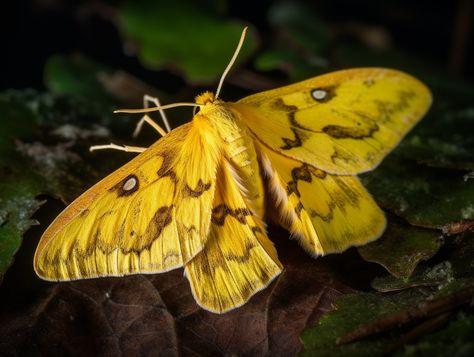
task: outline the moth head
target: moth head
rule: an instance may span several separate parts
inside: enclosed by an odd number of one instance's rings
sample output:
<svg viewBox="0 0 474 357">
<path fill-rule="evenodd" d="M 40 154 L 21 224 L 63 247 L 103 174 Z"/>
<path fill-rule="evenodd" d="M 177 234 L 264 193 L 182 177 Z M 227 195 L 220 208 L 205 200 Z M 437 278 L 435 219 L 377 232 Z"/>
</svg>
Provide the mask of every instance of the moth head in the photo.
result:
<svg viewBox="0 0 474 357">
<path fill-rule="evenodd" d="M 215 99 L 215 94 L 209 91 L 207 91 L 195 97 L 195 100 L 196 104 L 203 105 L 209 104 L 214 102 L 216 98 Z"/>
</svg>

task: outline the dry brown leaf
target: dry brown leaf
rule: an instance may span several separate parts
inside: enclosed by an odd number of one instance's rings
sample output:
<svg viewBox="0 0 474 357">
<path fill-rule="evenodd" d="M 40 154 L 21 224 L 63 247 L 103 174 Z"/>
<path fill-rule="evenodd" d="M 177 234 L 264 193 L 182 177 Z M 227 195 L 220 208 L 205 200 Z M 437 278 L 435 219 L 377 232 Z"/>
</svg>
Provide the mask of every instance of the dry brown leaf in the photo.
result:
<svg viewBox="0 0 474 357">
<path fill-rule="evenodd" d="M 28 243 L 19 254 L 17 263 L 8 273 L 0 290 L 0 350 L 7 355 L 224 355 L 232 354 L 254 356 L 269 355 L 296 355 L 302 347 L 299 337 L 302 330 L 318 321 L 321 314 L 331 309 L 332 302 L 343 293 L 352 292 L 334 272 L 335 266 L 341 264 L 331 259 L 312 259 L 294 242 L 290 242 L 285 231 L 276 228 L 271 234 L 281 238 L 277 247 L 286 270 L 269 287 L 256 295 L 246 305 L 223 315 L 218 315 L 201 309 L 194 301 L 188 283 L 180 269 L 164 274 L 96 279 L 63 283 L 40 282 L 32 270 L 31 260 L 35 244 L 34 239 L 28 239 Z M 340 259 L 353 259 L 357 255 L 340 255 Z M 30 236 L 36 235 L 42 228 L 37 228 L 30 232 Z M 19 269 L 20 261 L 29 269 Z M 356 264 L 365 264 L 360 258 Z"/>
</svg>

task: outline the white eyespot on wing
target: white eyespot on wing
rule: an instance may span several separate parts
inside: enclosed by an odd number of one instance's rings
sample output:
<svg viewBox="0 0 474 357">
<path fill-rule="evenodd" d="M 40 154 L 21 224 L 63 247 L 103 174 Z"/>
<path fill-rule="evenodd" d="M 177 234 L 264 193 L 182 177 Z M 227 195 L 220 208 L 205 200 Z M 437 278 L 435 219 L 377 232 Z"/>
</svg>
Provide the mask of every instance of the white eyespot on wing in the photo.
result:
<svg viewBox="0 0 474 357">
<path fill-rule="evenodd" d="M 317 101 L 321 101 L 327 98 L 328 93 L 326 90 L 322 89 L 313 89 L 311 92 L 311 96 Z"/>
<path fill-rule="evenodd" d="M 131 175 L 124 183 L 122 187 L 122 190 L 126 192 L 127 192 L 131 191 L 135 189 L 138 183 L 136 176 Z"/>
<path fill-rule="evenodd" d="M 126 177 L 114 186 L 108 190 L 110 191 L 114 191 L 117 193 L 118 197 L 129 196 L 131 195 L 139 189 L 139 181 L 137 176 L 133 174 L 131 174 Z"/>
</svg>

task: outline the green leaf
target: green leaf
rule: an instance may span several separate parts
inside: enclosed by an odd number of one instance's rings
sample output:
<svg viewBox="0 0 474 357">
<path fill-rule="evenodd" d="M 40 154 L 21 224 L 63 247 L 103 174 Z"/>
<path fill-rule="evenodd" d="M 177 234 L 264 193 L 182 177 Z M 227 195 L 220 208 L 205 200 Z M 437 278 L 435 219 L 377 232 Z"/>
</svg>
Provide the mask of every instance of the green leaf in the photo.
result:
<svg viewBox="0 0 474 357">
<path fill-rule="evenodd" d="M 470 170 L 474 169 L 474 138 L 471 134 L 474 130 L 474 108 L 472 104 L 473 95 L 466 98 L 458 99 L 456 94 L 449 94 L 441 95 L 441 93 L 434 93 L 435 98 L 440 98 L 439 102 L 435 102 L 428 117 L 421 121 L 412 135 L 402 143 L 396 153 L 404 158 L 415 158 L 417 163 L 420 163 L 430 167 L 435 167 L 459 170 Z"/>
<path fill-rule="evenodd" d="M 127 40 L 131 40 L 136 47 L 139 58 L 144 66 L 154 69 L 162 69 L 166 67 L 182 73 L 189 81 L 199 83 L 207 83 L 213 81 L 221 75 L 229 61 L 236 47 L 242 31 L 245 26 L 243 22 L 222 20 L 222 17 L 214 7 L 191 1 L 178 2 L 174 1 L 161 2 L 149 1 L 126 1 L 120 10 L 119 18 L 122 32 Z M 239 60 L 243 61 L 252 53 L 256 46 L 256 34 L 251 30 L 239 55 Z"/>
<path fill-rule="evenodd" d="M 423 300 L 424 295 L 413 291 L 403 291 L 403 292 L 391 295 L 385 295 L 377 293 L 361 293 L 346 295 L 341 297 L 336 301 L 335 310 L 323 315 L 316 327 L 305 330 L 301 336 L 303 342 L 304 348 L 303 356 L 310 356 L 314 355 L 321 356 L 375 356 L 382 355 L 385 350 L 389 347 L 393 340 L 392 336 L 383 336 L 378 339 L 367 339 L 349 344 L 341 345 L 336 344 L 337 339 L 362 324 L 367 323 L 377 318 L 386 314 L 395 312 L 405 308 L 409 308 Z"/>
<path fill-rule="evenodd" d="M 297 81 L 313 77 L 327 71 L 328 61 L 322 55 L 329 45 L 330 35 L 328 28 L 321 19 L 314 15 L 314 13 L 303 4 L 298 2 L 282 1 L 278 1 L 271 6 L 268 13 L 268 20 L 277 32 L 277 39 L 272 47 L 258 54 L 254 62 L 255 67 L 260 71 L 280 70 L 286 73 L 291 81 Z"/>
<path fill-rule="evenodd" d="M 318 17 L 314 15 L 314 11 L 301 2 L 289 1 L 278 1 L 269 9 L 268 16 L 270 24 L 281 31 L 286 31 L 293 42 L 304 51 L 308 53 L 318 54 L 329 45 L 330 33 L 326 24 Z"/>
<path fill-rule="evenodd" d="M 457 236 L 454 238 L 447 238 L 443 250 L 449 252 L 449 260 L 446 260 L 433 266 L 426 263 L 420 264 L 409 278 L 401 278 L 390 276 L 377 277 L 372 281 L 371 286 L 375 289 L 381 292 L 386 292 L 406 289 L 419 286 L 446 286 L 456 280 L 463 283 L 465 279 L 471 279 L 474 275 L 474 240 L 471 234 Z"/>
<path fill-rule="evenodd" d="M 5 155 L 14 150 L 14 143 L 15 139 L 32 137 L 37 130 L 37 126 L 34 120 L 34 118 L 31 112 L 25 105 L 25 103 L 19 102 L 12 103 L 4 96 L 0 96 L 0 157 Z"/>
<path fill-rule="evenodd" d="M 14 255 L 20 246 L 23 233 L 36 221 L 29 218 L 39 207 L 41 203 L 34 198 L 44 189 L 44 180 L 36 175 L 32 174 L 27 177 L 23 174 L 30 171 L 28 165 L 22 165 L 23 161 L 21 156 L 16 151 L 17 140 L 30 138 L 39 131 L 32 112 L 28 107 L 26 101 L 17 101 L 12 103 L 7 96 L 1 95 L 0 100 L 0 226 L 0 283 L 5 272 L 12 263 Z"/>
<path fill-rule="evenodd" d="M 399 355 L 415 355 L 415 352 L 430 351 L 440 356 L 451 354 L 466 356 L 471 354 L 457 353 L 468 350 L 472 355 L 472 311 L 469 305 L 474 293 L 473 265 L 474 255 L 474 242 L 472 234 L 467 233 L 448 240 L 443 247 L 445 260 L 433 266 L 427 262 L 419 266 L 410 278 L 404 279 L 391 276 L 378 277 L 372 281 L 372 286 L 380 292 L 361 292 L 340 297 L 336 302 L 334 310 L 323 315 L 316 327 L 305 330 L 301 337 L 305 348 L 303 355 L 342 356 L 384 355 L 389 351 L 396 347 Z M 359 336 L 356 341 L 338 345 L 336 341 L 341 342 L 343 335 L 346 340 L 348 336 Z M 446 342 L 451 340 L 456 342 L 454 346 Z M 450 316 L 455 318 L 447 325 Z"/>
<path fill-rule="evenodd" d="M 454 280 L 454 272 L 450 261 L 445 261 L 432 267 L 430 266 L 418 266 L 414 273 L 408 278 L 400 278 L 392 276 L 377 277 L 372 281 L 371 286 L 378 291 L 383 292 L 387 292 L 407 289 L 420 286 L 444 286 Z"/>
<path fill-rule="evenodd" d="M 411 163 L 392 155 L 374 172 L 364 175 L 364 182 L 379 203 L 383 207 L 406 219 L 411 224 L 424 227 L 443 229 L 449 234 L 449 224 L 463 220 L 474 220 L 474 180 L 465 180 L 465 174 L 461 171 L 426 167 Z"/>
<path fill-rule="evenodd" d="M 304 347 L 303 357 L 315 355 L 322 356 L 381 356 L 398 347 L 417 328 L 414 324 L 431 323 L 443 313 L 454 310 L 466 305 L 472 297 L 474 289 L 474 281 L 470 280 L 453 282 L 440 290 L 420 288 L 406 290 L 396 293 L 359 293 L 343 296 L 336 300 L 334 310 L 322 316 L 317 326 L 305 330 L 301 336 Z M 427 333 L 415 336 L 419 339 L 407 351 L 420 349 L 433 350 L 438 347 L 438 355 L 446 355 L 450 351 L 472 351 L 472 315 L 467 317 L 461 312 L 458 316 L 463 320 L 469 320 L 462 322 L 454 321 L 449 327 L 431 335 Z M 455 337 L 457 345 L 455 350 L 448 344 L 433 344 L 437 336 L 446 341 Z M 350 335 L 352 340 L 357 335 L 356 341 L 347 343 Z M 402 325 L 411 328 L 408 332 L 402 329 Z M 338 345 L 345 339 L 346 343 Z M 440 328 L 440 324 L 433 327 Z"/>
<path fill-rule="evenodd" d="M 390 219 L 386 230 L 381 238 L 365 246 L 358 248 L 358 251 L 365 260 L 378 263 L 385 267 L 392 275 L 401 278 L 408 278 L 412 273 L 420 261 L 426 260 L 432 257 L 438 250 L 441 246 L 440 233 L 437 231 L 414 227 L 392 219 Z"/>
<path fill-rule="evenodd" d="M 168 96 L 126 72 L 114 69 L 99 63 L 85 56 L 76 54 L 71 56 L 61 55 L 56 55 L 49 58 L 44 69 L 44 75 L 45 83 L 52 94 L 64 96 L 69 96 L 87 102 L 87 108 L 96 107 L 98 108 L 97 112 L 109 112 L 117 108 L 118 105 L 129 104 L 133 106 L 141 106 L 143 102 L 143 97 L 145 94 L 158 97 L 164 102 L 168 101 Z"/>
<path fill-rule="evenodd" d="M 56 55 L 49 58 L 44 69 L 44 77 L 45 83 L 52 93 L 66 95 L 81 96 L 101 102 L 111 102 L 112 96 L 105 91 L 102 81 L 112 74 L 112 70 L 109 68 L 80 55 L 67 56 L 61 55 Z"/>
<path fill-rule="evenodd" d="M 310 78 L 326 72 L 326 64 L 320 57 L 312 56 L 305 58 L 300 55 L 285 49 L 281 49 L 277 50 L 269 50 L 261 52 L 254 61 L 255 68 L 260 71 L 280 70 L 288 74 L 290 81 L 294 82 Z"/>
<path fill-rule="evenodd" d="M 5 162 L 0 162 L 0 283 L 4 274 L 13 261 L 13 257 L 21 245 L 22 237 L 28 228 L 37 222 L 29 217 L 40 207 L 41 202 L 35 198 L 44 190 L 46 185 L 44 179 L 35 175 L 29 175 L 27 178 L 22 172 L 12 168 L 12 165 L 5 166 Z"/>
</svg>

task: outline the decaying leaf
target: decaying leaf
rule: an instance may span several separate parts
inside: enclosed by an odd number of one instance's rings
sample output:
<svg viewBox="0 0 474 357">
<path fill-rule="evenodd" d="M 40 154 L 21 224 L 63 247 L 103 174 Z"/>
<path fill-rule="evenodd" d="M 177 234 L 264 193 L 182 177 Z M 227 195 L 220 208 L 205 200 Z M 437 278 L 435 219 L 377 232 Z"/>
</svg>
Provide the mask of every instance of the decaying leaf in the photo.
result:
<svg viewBox="0 0 474 357">
<path fill-rule="evenodd" d="M 334 300 L 342 294 L 354 291 L 345 286 L 324 259 L 315 260 L 304 253 L 296 243 L 287 241 L 286 232 L 276 228 L 272 233 L 281 243 L 278 248 L 286 270 L 270 287 L 259 293 L 247 304 L 226 314 L 221 315 L 210 313 L 197 306 L 181 269 L 158 275 L 96 279 L 63 283 L 52 283 L 40 282 L 35 276 L 30 264 L 36 239 L 27 240 L 20 256 L 21 263 L 12 268 L 0 290 L 0 345 L 4 354 L 73 354 L 75 350 L 90 355 L 144 354 L 151 355 L 161 352 L 170 355 L 200 355 L 204 353 L 211 355 L 233 354 L 258 356 L 263 355 L 296 355 L 302 347 L 299 337 L 302 330 L 317 321 L 322 314 L 330 310 Z M 43 227 L 30 231 L 30 238 L 34 237 Z M 355 264 L 364 264 L 360 259 L 356 259 Z"/>
<path fill-rule="evenodd" d="M 393 275 L 400 278 L 408 278 L 416 267 L 420 261 L 426 260 L 432 257 L 438 250 L 442 244 L 441 235 L 439 231 L 414 227 L 393 218 L 389 221 L 388 226 L 382 237 L 378 240 L 358 249 L 359 252 L 365 260 L 378 263 L 382 265 Z"/>
</svg>

